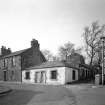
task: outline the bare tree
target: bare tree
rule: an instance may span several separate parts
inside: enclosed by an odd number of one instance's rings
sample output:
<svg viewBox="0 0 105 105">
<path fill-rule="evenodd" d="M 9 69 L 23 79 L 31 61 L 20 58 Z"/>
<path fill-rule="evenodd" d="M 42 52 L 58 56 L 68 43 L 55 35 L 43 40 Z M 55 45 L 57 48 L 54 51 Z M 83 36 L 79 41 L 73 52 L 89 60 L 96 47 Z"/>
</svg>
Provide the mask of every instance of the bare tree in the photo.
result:
<svg viewBox="0 0 105 105">
<path fill-rule="evenodd" d="M 61 60 L 66 60 L 67 56 L 71 55 L 74 51 L 74 44 L 70 43 L 72 42 L 68 42 L 66 43 L 62 46 L 58 47 L 60 48 L 58 49 Z"/>
<path fill-rule="evenodd" d="M 85 43 L 85 49 L 88 56 L 90 60 L 89 64 L 92 65 L 93 65 L 93 60 L 94 60 L 97 53 L 98 52 L 99 52 L 100 38 L 103 34 L 105 30 L 105 25 L 100 26 L 97 21 L 95 22 L 93 22 L 90 27 L 88 26 L 84 28 L 83 36 Z"/>
<path fill-rule="evenodd" d="M 60 61 L 60 60 L 59 56 L 55 55 L 54 57 L 53 55 L 52 61 Z"/>
<path fill-rule="evenodd" d="M 53 57 L 53 55 L 50 51 L 45 49 L 46 50 L 42 50 L 42 52 L 45 57 L 48 61 L 51 61 Z"/>
<path fill-rule="evenodd" d="M 76 53 L 81 54 L 83 49 L 83 47 L 79 47 L 73 51 Z"/>
<path fill-rule="evenodd" d="M 76 50 L 74 47 L 75 45 L 72 43 L 68 41 L 68 42 L 63 45 L 59 47 L 58 52 L 59 52 L 60 60 L 66 60 L 68 58 L 66 57 L 74 53 L 79 53 L 80 54 L 82 50 L 82 47 L 78 47 Z"/>
<path fill-rule="evenodd" d="M 82 50 L 82 48 L 80 47 L 76 49 L 74 47 L 75 45 L 73 43 L 69 42 L 65 43 L 64 45 L 60 46 L 58 50 L 59 54 L 61 60 L 66 60 L 68 58 L 66 57 L 74 53 L 79 53 L 80 54 Z"/>
<path fill-rule="evenodd" d="M 50 51 L 45 49 L 46 50 L 42 50 L 43 55 L 44 55 L 48 62 L 49 61 L 59 61 L 59 57 L 55 55 L 53 55 Z"/>
</svg>

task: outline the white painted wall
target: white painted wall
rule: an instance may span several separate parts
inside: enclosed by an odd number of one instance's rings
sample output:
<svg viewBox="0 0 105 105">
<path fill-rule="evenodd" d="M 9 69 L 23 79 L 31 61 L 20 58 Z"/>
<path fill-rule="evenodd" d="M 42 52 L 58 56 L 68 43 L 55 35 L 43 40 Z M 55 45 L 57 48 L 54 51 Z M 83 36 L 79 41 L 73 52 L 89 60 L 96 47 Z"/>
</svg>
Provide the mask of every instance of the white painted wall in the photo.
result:
<svg viewBox="0 0 105 105">
<path fill-rule="evenodd" d="M 78 70 L 76 69 L 65 67 L 65 76 L 66 74 L 65 79 L 66 84 L 68 82 L 72 82 L 78 80 Z M 75 77 L 76 77 L 74 81 L 72 78 L 72 73 L 74 69 L 76 73 Z"/>
<path fill-rule="evenodd" d="M 78 74 L 79 74 L 77 69 L 73 69 L 76 71 L 76 80 L 78 80 L 79 79 Z"/>
<path fill-rule="evenodd" d="M 25 72 L 29 72 L 27 70 L 23 70 L 25 71 L 22 71 L 22 82 L 27 83 L 34 83 L 34 76 L 35 74 L 34 73 L 36 72 L 29 70 L 30 74 L 30 79 L 28 80 L 29 79 L 25 79 Z"/>
<path fill-rule="evenodd" d="M 65 67 L 54 67 L 56 68 L 51 68 L 49 69 L 48 67 L 47 72 L 47 79 L 46 83 L 49 84 L 65 84 Z M 51 77 L 51 73 L 49 73 L 53 70 L 57 70 L 57 80 L 53 80 L 49 77 Z"/>
<path fill-rule="evenodd" d="M 65 67 L 65 76 L 66 74 L 65 79 L 66 84 L 68 82 L 72 82 L 72 68 L 69 68 Z"/>
<path fill-rule="evenodd" d="M 30 76 L 31 74 L 30 79 L 31 80 L 26 80 L 25 77 L 25 72 L 27 72 L 27 70 L 22 71 L 22 82 L 29 83 L 35 83 L 35 72 L 46 71 L 46 84 L 64 84 L 65 82 L 65 67 L 54 67 L 56 68 L 51 68 L 37 69 L 29 70 L 30 72 Z M 57 79 L 56 80 L 52 79 L 51 78 L 51 73 L 49 73 L 53 70 L 57 70 Z"/>
<path fill-rule="evenodd" d="M 66 84 L 64 83 L 75 81 L 73 80 L 72 79 L 72 73 L 73 69 L 72 68 L 62 67 L 56 67 L 54 68 L 49 68 L 37 69 L 29 70 L 30 72 L 30 76 L 31 74 L 30 79 L 31 80 L 26 80 L 25 77 L 25 72 L 27 72 L 27 70 L 22 71 L 22 82 L 29 83 L 35 83 L 35 72 L 39 72 L 44 71 L 46 72 L 46 83 L 42 83 L 45 84 L 55 84 L 53 85 L 60 84 Z M 51 78 L 51 71 L 54 71 L 52 70 L 57 70 L 57 79 L 56 80 L 52 79 Z M 76 73 L 76 80 L 78 80 L 78 70 L 75 69 Z"/>
</svg>

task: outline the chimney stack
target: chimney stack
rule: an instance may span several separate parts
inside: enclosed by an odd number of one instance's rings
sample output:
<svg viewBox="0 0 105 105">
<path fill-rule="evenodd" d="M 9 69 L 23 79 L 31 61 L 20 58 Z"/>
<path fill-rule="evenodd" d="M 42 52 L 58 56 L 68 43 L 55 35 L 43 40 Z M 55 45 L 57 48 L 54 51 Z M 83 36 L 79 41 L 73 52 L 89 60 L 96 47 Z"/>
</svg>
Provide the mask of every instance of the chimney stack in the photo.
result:
<svg viewBox="0 0 105 105">
<path fill-rule="evenodd" d="M 31 43 L 31 47 L 34 48 L 39 49 L 40 46 L 37 40 L 36 39 L 32 39 Z"/>
<path fill-rule="evenodd" d="M 9 47 L 8 49 L 4 46 L 2 46 L 1 49 L 1 55 L 4 56 L 2 55 L 7 55 L 11 53 L 11 49 Z"/>
</svg>

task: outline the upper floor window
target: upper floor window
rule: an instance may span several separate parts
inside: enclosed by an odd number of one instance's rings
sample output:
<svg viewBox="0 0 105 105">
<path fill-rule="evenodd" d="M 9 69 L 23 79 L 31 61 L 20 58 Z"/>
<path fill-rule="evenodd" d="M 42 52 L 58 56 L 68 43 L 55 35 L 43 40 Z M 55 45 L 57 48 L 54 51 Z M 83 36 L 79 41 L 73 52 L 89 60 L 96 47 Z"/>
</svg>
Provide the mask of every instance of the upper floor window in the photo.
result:
<svg viewBox="0 0 105 105">
<path fill-rule="evenodd" d="M 53 70 L 52 72 L 51 70 L 51 79 L 57 79 L 57 70 Z"/>
<path fill-rule="evenodd" d="M 8 65 L 8 59 L 3 59 L 3 67 L 7 67 Z"/>
<path fill-rule="evenodd" d="M 14 57 L 12 57 L 11 62 L 12 66 L 16 66 L 16 58 Z"/>
<path fill-rule="evenodd" d="M 5 65 L 7 68 L 8 64 L 8 59 L 5 59 Z"/>
</svg>

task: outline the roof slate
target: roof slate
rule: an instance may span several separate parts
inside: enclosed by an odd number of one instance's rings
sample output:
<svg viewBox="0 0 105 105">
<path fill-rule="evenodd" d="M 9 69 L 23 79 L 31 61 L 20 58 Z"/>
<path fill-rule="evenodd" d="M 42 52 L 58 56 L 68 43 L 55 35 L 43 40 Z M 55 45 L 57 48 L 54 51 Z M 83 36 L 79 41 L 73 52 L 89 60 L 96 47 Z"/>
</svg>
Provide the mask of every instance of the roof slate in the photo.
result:
<svg viewBox="0 0 105 105">
<path fill-rule="evenodd" d="M 34 66 L 26 69 L 26 70 L 39 69 L 47 68 L 58 67 L 65 67 L 74 68 L 78 69 L 79 68 L 75 66 L 77 65 L 70 64 L 66 62 L 58 61 L 48 61 L 50 62 L 45 62 L 39 65 Z"/>
<path fill-rule="evenodd" d="M 28 48 L 26 49 L 14 52 L 10 54 L 2 56 L 0 58 L 6 58 L 12 56 L 20 55 L 21 54 L 27 50 L 31 48 Z"/>
</svg>

